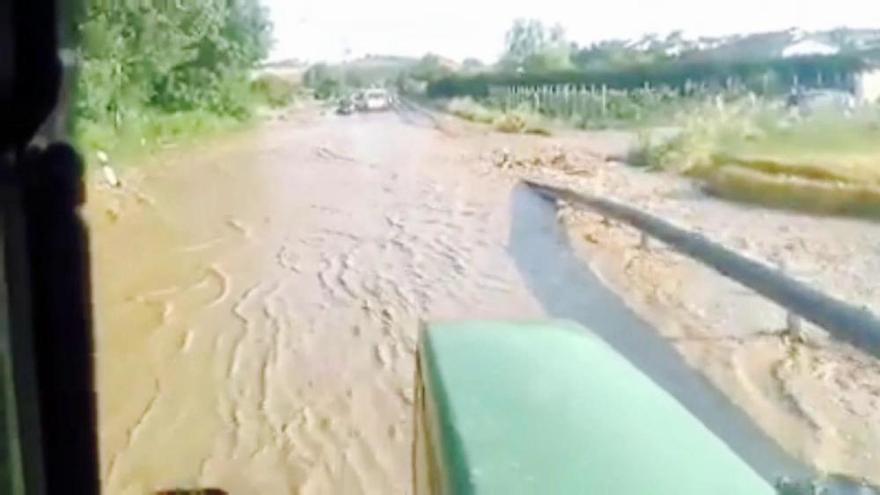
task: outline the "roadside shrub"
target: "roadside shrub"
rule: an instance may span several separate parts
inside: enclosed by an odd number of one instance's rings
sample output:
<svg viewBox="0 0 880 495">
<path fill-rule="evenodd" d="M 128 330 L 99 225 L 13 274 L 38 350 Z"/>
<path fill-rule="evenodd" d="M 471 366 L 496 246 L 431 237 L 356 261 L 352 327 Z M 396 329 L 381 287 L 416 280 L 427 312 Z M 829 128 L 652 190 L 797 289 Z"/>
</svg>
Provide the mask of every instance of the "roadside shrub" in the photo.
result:
<svg viewBox="0 0 880 495">
<path fill-rule="evenodd" d="M 753 108 L 743 104 L 719 105 L 706 103 L 699 109 L 681 115 L 674 121 L 680 129 L 670 136 L 658 136 L 647 131 L 643 131 L 638 134 L 637 145 L 628 160 L 634 165 L 686 173 L 698 168 L 711 167 L 723 143 L 733 140 L 754 137 L 762 132 L 756 123 L 757 115 Z"/>
<path fill-rule="evenodd" d="M 659 146 L 655 146 L 652 141 L 652 137 L 649 130 L 639 130 L 636 135 L 636 143 L 632 150 L 627 155 L 626 160 L 629 165 L 637 167 L 649 167 L 656 166 L 660 159 L 656 154 L 659 150 Z"/>
<path fill-rule="evenodd" d="M 543 117 L 536 113 L 531 111 L 525 105 L 506 111 L 501 111 L 478 102 L 468 97 L 451 99 L 445 106 L 447 111 L 463 119 L 478 123 L 489 124 L 497 131 L 508 133 L 526 133 L 546 136 L 552 134 Z"/>
<path fill-rule="evenodd" d="M 548 136 L 552 134 L 549 126 L 548 119 L 544 116 L 531 110 L 526 106 L 520 106 L 506 113 L 511 114 L 517 119 L 521 120 L 524 124 L 520 131 L 524 133 L 531 134 Z"/>
<path fill-rule="evenodd" d="M 225 116 L 204 110 L 196 111 L 168 113 L 155 110 L 146 110 L 129 115 L 119 127 L 108 126 L 104 123 L 86 119 L 79 120 L 74 131 L 74 139 L 87 158 L 91 158 L 96 150 L 101 150 L 112 155 L 126 155 L 165 146 L 187 140 L 196 136 L 216 133 L 242 125 L 241 119 L 229 115 Z"/>
<path fill-rule="evenodd" d="M 251 90 L 255 97 L 260 103 L 265 104 L 273 108 L 285 107 L 291 104 L 295 100 L 298 90 L 298 85 L 292 81 L 276 75 L 267 74 L 260 76 L 251 82 Z"/>
<path fill-rule="evenodd" d="M 456 116 L 474 122 L 488 124 L 494 123 L 499 117 L 499 112 L 488 108 L 469 97 L 462 98 L 454 98 L 446 104 L 446 110 Z"/>
<path fill-rule="evenodd" d="M 694 128 L 681 131 L 678 135 L 664 142 L 656 143 L 649 141 L 642 149 L 637 152 L 642 161 L 642 165 L 652 168 L 682 172 L 688 172 L 695 168 L 710 165 L 715 148 L 716 140 L 713 128 L 706 128 L 694 127 Z"/>
<path fill-rule="evenodd" d="M 521 115 L 514 113 L 504 113 L 495 119 L 492 124 L 495 129 L 502 132 L 511 133 L 519 133 L 524 131 L 527 125 L 525 120 Z"/>
</svg>

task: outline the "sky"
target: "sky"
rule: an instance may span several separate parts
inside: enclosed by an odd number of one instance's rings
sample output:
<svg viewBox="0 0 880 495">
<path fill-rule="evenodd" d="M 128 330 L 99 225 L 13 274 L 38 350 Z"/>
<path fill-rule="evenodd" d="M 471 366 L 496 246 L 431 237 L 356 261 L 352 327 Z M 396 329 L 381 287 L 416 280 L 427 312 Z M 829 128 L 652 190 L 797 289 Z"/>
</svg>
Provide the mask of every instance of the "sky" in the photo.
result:
<svg viewBox="0 0 880 495">
<path fill-rule="evenodd" d="M 604 0 L 434 0 L 427 2 L 416 0 L 260 0 L 269 8 L 274 25 L 275 44 L 270 59 L 298 58 L 310 61 L 337 60 L 369 54 L 388 54 L 418 56 L 431 52 L 459 60 L 470 56 L 493 62 L 502 52 L 504 34 L 516 17 L 536 18 L 548 24 L 561 23 L 571 40 L 584 44 L 609 38 L 635 38 L 647 33 L 666 33 L 681 29 L 689 36 L 718 35 L 778 30 L 796 27 L 808 30 L 825 29 L 843 26 L 880 28 L 880 0 Z"/>
</svg>

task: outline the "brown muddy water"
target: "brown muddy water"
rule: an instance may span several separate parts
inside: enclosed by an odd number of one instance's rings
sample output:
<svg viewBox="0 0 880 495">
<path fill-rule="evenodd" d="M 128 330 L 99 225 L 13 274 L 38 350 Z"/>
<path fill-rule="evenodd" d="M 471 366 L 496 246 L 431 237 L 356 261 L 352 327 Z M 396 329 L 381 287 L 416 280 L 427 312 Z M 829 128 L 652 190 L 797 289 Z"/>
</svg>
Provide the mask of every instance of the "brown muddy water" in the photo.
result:
<svg viewBox="0 0 880 495">
<path fill-rule="evenodd" d="M 409 493 L 413 354 L 420 319 L 541 317 L 540 304 L 530 295 L 506 251 L 508 183 L 490 180 L 456 163 L 457 154 L 444 135 L 388 115 L 318 118 L 310 123 L 280 123 L 183 153 L 167 152 L 130 175 L 121 191 L 97 188 L 91 195 L 87 212 L 94 239 L 98 364 L 103 481 L 108 493 L 139 494 L 166 487 L 217 486 L 234 493 Z"/>
<path fill-rule="evenodd" d="M 577 266 L 557 232 L 553 207 L 514 187 L 515 180 L 497 173 L 492 165 L 467 158 L 475 155 L 452 135 L 439 132 L 417 117 L 388 114 L 346 117 L 316 116 L 297 122 L 275 122 L 254 131 L 186 150 L 161 152 L 146 165 L 126 174 L 122 189 L 93 187 L 86 213 L 93 239 L 102 482 L 108 494 L 141 494 L 172 487 L 220 487 L 234 494 L 411 493 L 411 453 L 414 353 L 419 323 L 424 320 L 567 317 L 589 325 L 669 390 L 766 477 L 801 469 L 676 355 L 593 276 Z"/>
</svg>

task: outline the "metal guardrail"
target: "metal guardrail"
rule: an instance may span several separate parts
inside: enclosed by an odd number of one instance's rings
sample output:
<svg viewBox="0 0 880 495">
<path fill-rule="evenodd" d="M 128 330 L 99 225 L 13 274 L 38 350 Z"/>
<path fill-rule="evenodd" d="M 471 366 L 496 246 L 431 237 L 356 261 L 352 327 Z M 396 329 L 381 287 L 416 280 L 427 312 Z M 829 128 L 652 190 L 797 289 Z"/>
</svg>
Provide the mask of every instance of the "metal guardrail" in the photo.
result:
<svg viewBox="0 0 880 495">
<path fill-rule="evenodd" d="M 849 343 L 875 356 L 880 358 L 880 319 L 869 310 L 852 305 L 823 293 L 804 283 L 785 275 L 782 271 L 743 256 L 697 233 L 685 230 L 639 209 L 605 198 L 530 180 L 524 180 L 527 185 L 546 198 L 563 200 L 572 204 L 585 206 L 605 216 L 620 220 L 645 233 L 664 242 L 680 252 L 713 268 L 722 274 L 746 286 L 790 311 L 829 331 L 835 338 Z"/>
</svg>

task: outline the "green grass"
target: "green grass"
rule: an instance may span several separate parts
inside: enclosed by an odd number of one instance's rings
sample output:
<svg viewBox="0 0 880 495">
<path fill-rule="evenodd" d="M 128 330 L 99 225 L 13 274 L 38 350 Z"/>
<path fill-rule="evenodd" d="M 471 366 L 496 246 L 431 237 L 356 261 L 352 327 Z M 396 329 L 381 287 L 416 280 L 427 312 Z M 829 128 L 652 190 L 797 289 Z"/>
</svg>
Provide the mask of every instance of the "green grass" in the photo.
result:
<svg viewBox="0 0 880 495">
<path fill-rule="evenodd" d="M 856 170 L 880 170 L 880 112 L 868 109 L 852 116 L 826 114 L 795 118 L 776 108 L 745 105 L 732 105 L 721 110 L 707 105 L 676 121 L 681 132 L 668 141 L 656 142 L 643 139 L 639 147 L 648 164 L 660 168 L 687 170 L 696 167 L 713 167 L 730 163 L 748 167 L 750 162 L 754 162 L 754 168 L 770 173 L 786 173 L 785 168 L 802 168 L 805 175 L 832 180 Z M 857 176 L 853 179 L 864 179 L 866 176 Z"/>
<path fill-rule="evenodd" d="M 842 116 L 818 116 L 790 124 L 765 127 L 760 137 L 747 139 L 737 136 L 726 136 L 717 145 L 716 162 L 722 163 L 724 157 L 730 157 L 741 165 L 753 162 L 755 169 L 762 169 L 767 173 L 788 174 L 822 180 L 868 183 L 880 183 L 880 116 L 867 112 L 849 118 Z"/>
<path fill-rule="evenodd" d="M 635 164 L 687 174 L 703 182 L 716 195 L 744 202 L 817 213 L 874 216 L 880 215 L 880 113 L 876 109 L 866 108 L 853 115 L 827 114 L 796 118 L 772 108 L 734 106 L 726 109 L 704 109 L 681 122 L 681 132 L 669 140 L 657 142 L 643 136 L 632 158 Z"/>
<path fill-rule="evenodd" d="M 242 93 L 241 100 L 249 110 L 236 115 L 221 114 L 207 110 L 195 110 L 170 112 L 148 107 L 139 109 L 129 109 L 118 123 L 108 116 L 99 121 L 82 118 L 74 120 L 74 142 L 88 161 L 93 160 L 98 149 L 114 157 L 135 157 L 173 144 L 179 145 L 227 132 L 244 128 L 255 122 L 260 109 L 277 109 L 286 107 L 304 97 L 304 88 L 298 83 L 275 75 L 263 75 L 253 80 L 248 89 Z"/>
<path fill-rule="evenodd" d="M 811 154 L 827 155 L 836 154 L 848 155 L 880 152 L 880 115 L 874 116 L 869 113 L 848 117 L 841 115 L 822 115 L 811 117 L 794 123 L 763 127 L 764 133 L 759 139 L 739 140 L 722 144 L 728 147 L 733 146 L 745 152 L 779 154 L 796 157 Z"/>
<path fill-rule="evenodd" d="M 253 122 L 252 118 L 241 119 L 228 116 L 222 116 L 204 111 L 165 113 L 154 111 L 145 111 L 117 126 L 85 120 L 78 120 L 74 126 L 74 142 L 89 164 L 95 157 L 98 150 L 106 152 L 114 159 L 135 157 L 174 144 L 182 144 L 225 132 L 242 128 Z M 126 163 L 126 161 L 113 160 L 117 163 Z"/>
<path fill-rule="evenodd" d="M 507 111 L 503 111 L 477 102 L 469 97 L 463 98 L 455 98 L 446 103 L 446 111 L 466 120 L 478 123 L 491 125 L 495 130 L 506 133 L 520 133 L 542 135 L 547 136 L 553 133 L 545 118 L 524 108 L 519 108 Z"/>
<path fill-rule="evenodd" d="M 734 165 L 726 165 L 718 168 L 696 170 L 692 175 L 702 180 L 709 192 L 717 196 L 746 203 L 813 213 L 858 216 L 876 218 L 880 215 L 880 188 L 873 184 L 850 182 L 837 182 L 807 178 L 791 174 L 782 175 L 762 172 L 753 168 Z"/>
</svg>

